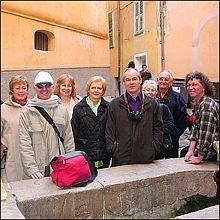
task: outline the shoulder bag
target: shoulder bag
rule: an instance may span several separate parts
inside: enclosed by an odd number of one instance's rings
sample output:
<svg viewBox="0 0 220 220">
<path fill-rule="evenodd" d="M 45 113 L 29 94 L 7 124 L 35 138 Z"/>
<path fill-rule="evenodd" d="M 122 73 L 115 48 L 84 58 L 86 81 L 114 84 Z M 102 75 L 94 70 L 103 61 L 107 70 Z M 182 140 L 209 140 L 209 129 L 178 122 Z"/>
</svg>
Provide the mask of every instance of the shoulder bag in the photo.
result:
<svg viewBox="0 0 220 220">
<path fill-rule="evenodd" d="M 86 153 L 82 151 L 75 151 L 67 153 L 63 155 L 61 155 L 60 145 L 59 148 L 59 155 L 54 157 L 51 161 L 50 165 L 53 170 L 51 174 L 50 175 L 52 182 L 56 184 L 58 187 L 63 188 L 71 187 L 76 186 L 86 186 L 88 183 L 93 181 L 96 177 L 98 173 L 97 169 L 92 161 L 91 161 Z M 34 106 L 42 115 L 52 126 L 57 134 L 63 145 L 65 140 L 61 137 L 59 132 L 57 128 L 49 114 L 44 110 L 46 109 L 36 106 Z"/>
</svg>

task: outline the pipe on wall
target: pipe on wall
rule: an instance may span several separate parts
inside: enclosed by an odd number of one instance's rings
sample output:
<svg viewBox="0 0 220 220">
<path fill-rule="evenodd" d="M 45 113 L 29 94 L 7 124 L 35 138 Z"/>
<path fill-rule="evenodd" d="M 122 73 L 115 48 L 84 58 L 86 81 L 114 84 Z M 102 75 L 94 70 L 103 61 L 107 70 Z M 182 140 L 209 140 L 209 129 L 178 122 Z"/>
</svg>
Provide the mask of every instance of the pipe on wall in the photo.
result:
<svg viewBox="0 0 220 220">
<path fill-rule="evenodd" d="M 164 45 L 165 43 L 164 38 L 165 34 L 164 27 L 164 17 L 165 17 L 164 13 L 164 9 L 165 1 L 160 1 L 160 21 L 161 37 L 161 69 L 164 70 L 165 68 L 165 54 Z"/>
<path fill-rule="evenodd" d="M 120 1 L 117 1 L 117 7 L 118 27 L 117 34 L 118 32 L 118 78 L 117 76 L 118 87 L 119 97 L 121 94 L 121 76 L 120 72 L 121 68 L 121 46 L 120 37 L 121 39 L 120 35 L 121 33 L 120 18 Z"/>
</svg>

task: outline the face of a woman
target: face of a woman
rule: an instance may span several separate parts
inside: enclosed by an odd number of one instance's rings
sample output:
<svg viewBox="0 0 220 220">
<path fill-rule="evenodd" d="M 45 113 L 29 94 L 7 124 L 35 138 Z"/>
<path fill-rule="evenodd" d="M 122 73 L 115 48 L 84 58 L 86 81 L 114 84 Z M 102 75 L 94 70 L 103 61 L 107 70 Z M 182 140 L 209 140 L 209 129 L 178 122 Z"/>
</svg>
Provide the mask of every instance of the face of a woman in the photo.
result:
<svg viewBox="0 0 220 220">
<path fill-rule="evenodd" d="M 28 89 L 27 84 L 23 83 L 18 83 L 14 84 L 14 85 L 11 92 L 13 97 L 17 100 L 25 100 L 27 97 L 28 93 Z"/>
<path fill-rule="evenodd" d="M 89 94 L 89 96 L 92 101 L 97 101 L 103 96 L 104 92 L 104 91 L 103 87 L 102 82 L 93 82 L 90 87 L 88 92 Z"/>
<path fill-rule="evenodd" d="M 144 88 L 143 92 L 147 95 L 151 96 L 151 97 L 155 98 L 156 96 L 157 90 L 152 86 L 148 85 Z"/>
<path fill-rule="evenodd" d="M 61 82 L 60 89 L 60 95 L 63 96 L 70 96 L 72 92 L 73 88 L 71 83 L 70 80 L 71 79 L 65 79 L 65 80 L 62 84 Z"/>
</svg>

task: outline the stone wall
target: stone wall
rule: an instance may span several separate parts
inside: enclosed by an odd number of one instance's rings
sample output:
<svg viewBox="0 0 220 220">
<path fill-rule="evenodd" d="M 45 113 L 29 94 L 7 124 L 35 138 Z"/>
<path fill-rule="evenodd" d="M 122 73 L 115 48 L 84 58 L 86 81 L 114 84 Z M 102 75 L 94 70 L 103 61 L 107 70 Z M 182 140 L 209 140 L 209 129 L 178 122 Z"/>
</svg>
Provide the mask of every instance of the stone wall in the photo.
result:
<svg viewBox="0 0 220 220">
<path fill-rule="evenodd" d="M 107 85 L 107 89 L 105 95 L 103 96 L 107 96 L 116 97 L 117 93 L 118 93 L 117 89 L 116 80 L 110 73 L 110 72 L 109 68 L 99 67 L 101 68 L 85 68 L 59 69 L 41 70 L 44 71 L 48 71 L 52 76 L 55 82 L 59 76 L 64 73 L 68 73 L 68 74 L 72 75 L 76 82 L 77 90 L 77 94 L 84 96 L 86 95 L 86 89 L 85 91 L 87 81 L 91 76 L 98 75 L 104 77 L 106 80 Z M 7 99 L 9 90 L 8 87 L 9 82 L 12 76 L 19 74 L 26 76 L 28 76 L 27 77 L 30 83 L 29 96 L 31 99 L 34 95 L 33 86 L 34 79 L 36 75 L 40 70 L 26 70 L 22 71 L 7 71 L 1 72 L 1 97 L 2 101 Z"/>
<path fill-rule="evenodd" d="M 24 216 L 29 219 L 38 218 L 50 219 L 52 218 L 57 219 L 61 218 L 66 219 L 70 218 L 75 219 L 99 219 L 140 218 L 144 219 L 155 218 L 161 219 L 170 217 L 173 210 L 180 207 L 183 203 L 184 198 L 197 194 L 211 196 L 216 195 L 216 185 L 213 179 L 213 172 L 218 169 L 218 163 L 205 162 L 199 165 L 186 164 L 182 158 L 173 159 L 159 160 L 149 164 L 142 164 L 130 165 L 108 168 L 100 170 L 96 179 L 85 187 L 79 187 L 62 190 L 52 183 L 49 177 L 38 180 L 33 179 L 20 181 L 10 183 L 11 190 L 15 196 L 19 209 Z M 4 215 L 3 217 L 7 216 L 7 210 L 4 210 Z M 4 201 L 2 205 L 4 209 Z"/>
</svg>

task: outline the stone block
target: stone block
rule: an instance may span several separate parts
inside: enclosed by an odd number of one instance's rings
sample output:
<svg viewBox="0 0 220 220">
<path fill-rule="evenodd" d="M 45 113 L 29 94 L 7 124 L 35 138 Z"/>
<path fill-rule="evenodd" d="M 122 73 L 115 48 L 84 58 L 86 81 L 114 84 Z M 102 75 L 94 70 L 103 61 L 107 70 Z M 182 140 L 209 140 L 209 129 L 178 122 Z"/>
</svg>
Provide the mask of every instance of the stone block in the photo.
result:
<svg viewBox="0 0 220 220">
<path fill-rule="evenodd" d="M 22 214 L 20 210 L 19 210 L 14 197 L 10 188 L 10 185 L 7 183 L 5 183 L 3 184 L 7 193 L 7 197 L 6 200 L 2 201 L 1 202 L 1 219 L 25 219 L 25 218 Z"/>
<path fill-rule="evenodd" d="M 16 196 L 17 203 L 19 208 L 25 217 L 29 219 L 92 219 L 98 219 L 102 218 L 102 208 L 103 201 L 102 192 L 102 188 L 99 183 L 93 182 L 84 187 L 78 187 L 66 189 L 61 189 L 51 182 L 50 178 L 43 178 L 45 179 L 33 180 L 25 180 L 11 183 L 12 188 Z"/>
<path fill-rule="evenodd" d="M 183 158 L 176 158 L 174 159 L 158 160 L 148 164 L 135 164 L 102 169 L 98 171 L 98 175 L 96 179 L 85 187 L 78 187 L 61 190 L 47 178 L 36 180 L 33 179 L 20 181 L 10 183 L 14 195 L 18 206 L 25 218 L 38 219 L 42 218 L 47 219 L 108 219 L 118 219 L 122 218 L 139 219 L 137 218 L 148 219 L 152 218 L 165 219 L 170 218 L 174 208 L 178 209 L 184 202 L 184 198 L 186 198 L 196 194 L 205 195 L 210 197 L 216 195 L 216 185 L 213 178 L 213 173 L 219 168 L 217 163 L 204 162 L 198 165 L 186 164 Z"/>
<path fill-rule="evenodd" d="M 182 158 L 177 159 L 172 159 L 156 161 L 150 164 L 139 165 L 141 164 L 115 167 L 109 169 L 101 170 L 101 171 L 97 179 L 104 187 L 104 200 L 105 204 L 104 209 L 104 218 L 132 218 L 140 218 L 144 219 L 153 218 L 170 218 L 173 208 L 178 208 L 183 203 L 183 199 L 192 195 L 198 194 L 212 196 L 216 194 L 216 186 L 213 180 L 213 173 L 217 165 L 205 163 L 198 165 L 186 164 Z"/>
</svg>

